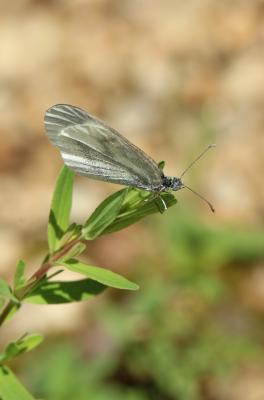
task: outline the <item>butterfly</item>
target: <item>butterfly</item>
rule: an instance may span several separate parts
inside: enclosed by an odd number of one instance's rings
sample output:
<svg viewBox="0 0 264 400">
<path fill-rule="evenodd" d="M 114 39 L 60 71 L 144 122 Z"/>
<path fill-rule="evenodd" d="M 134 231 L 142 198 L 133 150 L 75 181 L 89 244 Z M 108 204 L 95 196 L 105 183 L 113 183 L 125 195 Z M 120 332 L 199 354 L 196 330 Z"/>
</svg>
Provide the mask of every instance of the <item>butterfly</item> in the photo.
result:
<svg viewBox="0 0 264 400">
<path fill-rule="evenodd" d="M 45 127 L 48 136 L 52 144 L 56 146 L 60 151 L 65 164 L 77 173 L 95 179 L 110 182 L 145 190 L 153 193 L 154 197 L 165 191 L 177 191 L 181 189 L 186 188 L 198 196 L 207 203 L 214 213 L 214 208 L 210 202 L 198 193 L 183 183 L 182 178 L 195 162 L 203 156 L 208 149 L 215 145 L 210 145 L 189 165 L 179 177 L 169 177 L 165 175 L 159 165 L 148 155 L 115 130 L 96 117 L 77 107 L 65 104 L 57 104 L 47 110 L 44 119 Z M 161 198 L 165 209 L 167 208 L 165 201 Z"/>
</svg>

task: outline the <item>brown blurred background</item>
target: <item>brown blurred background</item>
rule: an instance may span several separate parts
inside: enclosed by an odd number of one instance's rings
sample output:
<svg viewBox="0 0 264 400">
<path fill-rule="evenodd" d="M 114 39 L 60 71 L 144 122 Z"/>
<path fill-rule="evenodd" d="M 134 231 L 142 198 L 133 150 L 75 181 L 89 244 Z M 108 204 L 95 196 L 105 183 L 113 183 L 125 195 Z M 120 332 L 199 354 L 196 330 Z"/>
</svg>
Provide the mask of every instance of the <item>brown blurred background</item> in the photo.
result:
<svg viewBox="0 0 264 400">
<path fill-rule="evenodd" d="M 260 232 L 258 239 L 260 249 L 264 215 L 264 112 L 264 2 L 260 0 L 217 1 L 137 0 L 38 0 L 11 0 L 0 4 L 0 174 L 1 179 L 0 220 L 1 275 L 11 281 L 16 261 L 20 258 L 26 259 L 30 268 L 37 266 L 46 251 L 45 234 L 50 202 L 56 176 L 62 164 L 59 154 L 48 141 L 43 126 L 44 111 L 55 103 L 68 103 L 81 107 L 102 118 L 158 161 L 166 160 L 165 172 L 169 175 L 179 175 L 185 166 L 209 143 L 216 143 L 217 147 L 192 169 L 184 181 L 209 198 L 216 208 L 216 215 L 212 215 L 206 206 L 188 192 L 177 193 L 178 204 L 162 216 L 156 216 L 117 234 L 108 236 L 91 245 L 87 255 L 94 264 L 105 266 L 122 273 L 140 283 L 142 293 L 151 267 L 142 270 L 142 265 L 150 265 L 158 254 L 157 281 L 167 261 L 163 258 L 164 244 L 159 249 L 157 231 L 166 232 L 171 223 L 176 225 L 181 216 L 191 214 L 197 223 L 215 229 L 235 229 L 250 233 L 241 246 L 253 254 L 250 232 Z M 72 332 L 83 344 L 89 341 L 92 352 L 112 356 L 109 348 L 119 346 L 108 338 L 101 323 L 95 317 L 109 300 L 114 301 L 113 309 L 119 310 L 117 295 L 110 292 L 90 303 L 64 306 L 25 306 L 3 332 L 0 343 L 5 343 L 7 335 L 12 337 L 25 331 L 39 330 L 51 336 Z M 252 333 L 263 346 L 264 275 L 263 257 L 247 257 L 248 268 L 239 268 L 227 258 L 223 272 L 225 284 L 234 284 L 239 295 L 231 301 L 222 296 L 217 308 L 233 309 L 234 320 L 243 319 L 241 333 L 251 330 L 251 321 L 258 319 Z M 200 389 L 198 397 L 172 390 L 169 394 L 162 388 L 152 394 L 145 390 L 139 374 L 138 381 L 142 384 L 143 390 L 126 398 L 121 389 L 121 399 L 203 399 L 264 400 L 263 367 L 247 360 L 234 376 L 228 375 L 233 383 L 228 385 L 215 378 L 209 379 L 207 372 L 193 380 Z M 83 221 L 104 197 L 119 187 L 76 177 L 72 220 Z M 43 398 L 68 399 L 67 395 L 54 397 L 46 389 Z M 120 382 L 117 367 L 111 379 Z M 244 305 L 247 309 L 247 319 L 241 316 Z M 122 317 L 123 325 L 127 317 L 126 310 Z M 30 385 L 31 377 L 29 372 L 27 380 Z M 108 379 L 104 376 L 99 386 Z M 91 322 L 89 313 L 95 313 Z M 191 386 L 192 378 L 185 385 Z"/>
</svg>

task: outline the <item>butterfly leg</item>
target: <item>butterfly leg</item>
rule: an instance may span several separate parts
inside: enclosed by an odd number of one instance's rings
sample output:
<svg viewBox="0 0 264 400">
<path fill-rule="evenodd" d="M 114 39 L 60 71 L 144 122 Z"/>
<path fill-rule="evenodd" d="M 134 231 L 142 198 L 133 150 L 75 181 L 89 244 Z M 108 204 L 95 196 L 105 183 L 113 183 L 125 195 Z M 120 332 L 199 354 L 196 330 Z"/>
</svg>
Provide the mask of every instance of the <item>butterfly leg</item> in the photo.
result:
<svg viewBox="0 0 264 400">
<path fill-rule="evenodd" d="M 160 193 L 159 193 L 157 197 L 158 198 L 160 199 L 163 205 L 164 209 L 165 212 L 168 208 L 167 205 L 165 201 L 162 197 Z"/>
<path fill-rule="evenodd" d="M 144 202 L 147 202 L 154 201 L 156 205 L 159 210 L 160 213 L 162 213 L 168 209 L 168 208 L 165 201 L 162 197 L 161 195 L 161 191 L 157 192 L 153 192 L 149 197 L 144 200 Z"/>
<path fill-rule="evenodd" d="M 160 214 L 161 213 L 165 212 L 168 208 L 166 203 L 164 199 L 162 197 L 160 192 L 158 192 L 154 197 L 154 201 L 156 205 L 159 210 Z"/>
</svg>

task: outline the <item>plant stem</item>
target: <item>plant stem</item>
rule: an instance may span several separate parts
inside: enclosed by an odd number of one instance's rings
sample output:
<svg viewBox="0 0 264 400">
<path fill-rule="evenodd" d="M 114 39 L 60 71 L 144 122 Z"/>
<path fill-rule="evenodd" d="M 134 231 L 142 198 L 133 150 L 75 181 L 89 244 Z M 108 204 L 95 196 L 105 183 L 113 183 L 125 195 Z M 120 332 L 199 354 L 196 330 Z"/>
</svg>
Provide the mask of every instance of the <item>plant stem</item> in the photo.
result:
<svg viewBox="0 0 264 400">
<path fill-rule="evenodd" d="M 0 326 L 2 325 L 8 316 L 12 309 L 14 305 L 13 301 L 10 300 L 5 307 L 0 315 Z"/>
<path fill-rule="evenodd" d="M 38 281 L 46 275 L 47 271 L 51 268 L 54 263 L 55 262 L 59 261 L 59 259 L 63 257 L 74 245 L 81 241 L 81 237 L 78 237 L 68 243 L 61 249 L 56 253 L 53 254 L 55 255 L 51 255 L 48 262 L 44 262 L 37 271 L 33 274 L 29 280 L 30 281 L 34 280 L 35 282 Z"/>
<path fill-rule="evenodd" d="M 63 248 L 58 250 L 57 252 L 50 255 L 48 261 L 41 264 L 39 268 L 28 280 L 26 284 L 20 292 L 19 295 L 17 292 L 16 296 L 21 302 L 32 289 L 46 274 L 51 267 L 52 267 L 54 263 L 58 261 L 76 244 L 82 240 L 82 236 L 80 236 L 65 244 Z M 11 299 L 4 308 L 0 315 L 0 327 L 4 323 L 10 312 L 14 306 L 14 303 Z"/>
</svg>

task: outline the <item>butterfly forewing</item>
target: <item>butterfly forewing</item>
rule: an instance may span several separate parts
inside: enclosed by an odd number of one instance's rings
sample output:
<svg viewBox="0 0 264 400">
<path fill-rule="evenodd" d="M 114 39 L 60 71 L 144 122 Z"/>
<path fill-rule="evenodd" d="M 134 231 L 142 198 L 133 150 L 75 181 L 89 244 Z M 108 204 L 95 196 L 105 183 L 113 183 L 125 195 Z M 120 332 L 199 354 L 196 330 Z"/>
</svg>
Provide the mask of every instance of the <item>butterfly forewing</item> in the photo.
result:
<svg viewBox="0 0 264 400">
<path fill-rule="evenodd" d="M 102 180 L 140 188 L 151 191 L 158 191 L 162 186 L 162 172 L 154 160 L 153 160 L 140 149 L 131 143 L 116 131 L 86 112 L 76 107 L 68 105 L 55 105 L 46 112 L 45 119 L 45 127 L 52 143 L 60 149 L 63 158 L 66 164 L 76 172 L 94 179 Z"/>
</svg>

